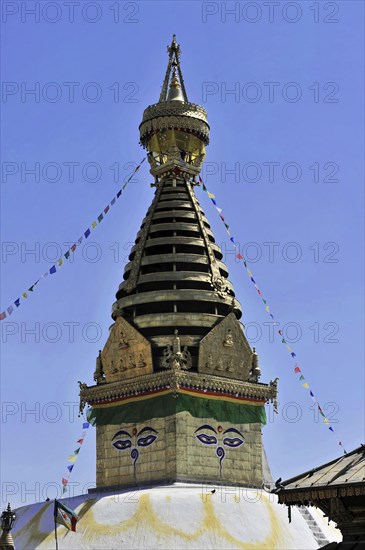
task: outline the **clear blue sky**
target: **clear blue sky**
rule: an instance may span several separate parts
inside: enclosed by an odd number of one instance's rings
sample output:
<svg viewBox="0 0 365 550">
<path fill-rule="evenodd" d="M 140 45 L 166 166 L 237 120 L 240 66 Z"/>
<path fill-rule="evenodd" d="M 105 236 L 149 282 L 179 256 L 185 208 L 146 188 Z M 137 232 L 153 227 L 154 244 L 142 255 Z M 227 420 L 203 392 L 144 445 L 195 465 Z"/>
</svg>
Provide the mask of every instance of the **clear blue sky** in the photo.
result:
<svg viewBox="0 0 365 550">
<path fill-rule="evenodd" d="M 212 131 L 204 178 L 224 212 L 233 234 L 251 260 L 250 267 L 276 318 L 289 326 L 287 337 L 293 339 L 299 326 L 298 342 L 292 344 L 310 387 L 328 414 L 333 413 L 335 436 L 315 418 L 308 392 L 299 385 L 290 356 L 277 337 L 270 342 L 267 313 L 242 267 L 229 252 L 225 257 L 236 292 L 242 304 L 249 339 L 259 352 L 263 383 L 279 376 L 279 412 L 262 431 L 274 479 L 289 477 L 340 455 L 339 438 L 349 451 L 364 441 L 364 293 L 363 36 L 364 6 L 362 2 L 294 2 L 289 11 L 282 2 L 273 14 L 262 2 L 240 3 L 240 11 L 230 16 L 219 2 L 110 2 L 105 0 L 83 10 L 75 5 L 73 18 L 61 1 L 58 9 L 44 1 L 38 18 L 21 9 L 21 3 L 31 10 L 36 2 L 2 2 L 2 116 L 2 265 L 1 312 L 48 269 L 59 252 L 77 239 L 113 197 L 132 167 L 145 154 L 138 144 L 138 128 L 145 106 L 157 102 L 167 62 L 166 47 L 175 32 L 182 48 L 182 66 L 189 99 L 206 107 Z M 64 403 L 78 403 L 78 379 L 91 385 L 96 355 L 107 339 L 112 301 L 123 274 L 124 262 L 153 195 L 147 163 L 91 238 L 95 244 L 78 250 L 73 261 L 40 283 L 33 295 L 2 324 L 1 393 L 3 404 L 1 431 L 2 465 L 3 498 L 15 505 L 37 501 L 56 494 L 51 484 L 59 483 L 81 431 L 81 419 L 72 418 L 73 407 Z M 71 477 L 77 494 L 95 480 L 95 430 L 89 432 Z M 223 227 L 207 196 L 200 190 L 196 191 L 223 251 L 231 250 Z M 25 172 L 38 162 L 39 176 Z M 277 243 L 271 257 L 268 243 Z M 226 171 L 235 168 L 240 172 L 236 175 Z M 38 95 L 25 93 L 33 87 Z"/>
</svg>

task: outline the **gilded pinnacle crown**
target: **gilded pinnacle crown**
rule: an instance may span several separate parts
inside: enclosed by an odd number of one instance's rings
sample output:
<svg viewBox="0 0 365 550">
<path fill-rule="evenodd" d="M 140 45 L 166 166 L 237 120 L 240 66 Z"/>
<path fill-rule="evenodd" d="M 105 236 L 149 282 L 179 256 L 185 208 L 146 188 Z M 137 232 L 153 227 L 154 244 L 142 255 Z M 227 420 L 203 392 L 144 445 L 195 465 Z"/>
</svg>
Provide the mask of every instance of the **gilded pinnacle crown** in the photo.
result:
<svg viewBox="0 0 365 550">
<path fill-rule="evenodd" d="M 167 49 L 169 58 L 167 68 L 160 95 L 159 102 L 149 106 L 145 109 L 140 127 L 140 144 L 149 151 L 148 157 L 151 167 L 151 173 L 158 178 L 177 167 L 189 178 L 197 176 L 200 172 L 202 163 L 205 157 L 205 147 L 209 142 L 209 126 L 205 109 L 198 105 L 188 101 L 185 85 L 180 64 L 180 56 L 181 52 L 180 45 L 175 41 L 177 36 L 173 35 L 172 43 Z"/>
</svg>

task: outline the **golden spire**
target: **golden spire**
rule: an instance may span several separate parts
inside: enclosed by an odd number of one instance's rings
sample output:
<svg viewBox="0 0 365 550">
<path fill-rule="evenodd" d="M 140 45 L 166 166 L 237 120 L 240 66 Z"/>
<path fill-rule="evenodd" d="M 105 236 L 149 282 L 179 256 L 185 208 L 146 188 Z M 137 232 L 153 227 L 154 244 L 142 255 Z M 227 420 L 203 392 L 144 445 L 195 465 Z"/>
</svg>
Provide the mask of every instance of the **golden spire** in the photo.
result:
<svg viewBox="0 0 365 550">
<path fill-rule="evenodd" d="M 187 96 L 179 60 L 181 52 L 180 46 L 176 41 L 176 36 L 174 33 L 172 40 L 171 46 L 167 46 L 167 50 L 169 55 L 169 60 L 160 96 L 159 102 L 164 102 L 174 100 L 189 102 Z M 168 91 L 168 86 L 171 72 L 172 71 L 170 84 L 170 88 Z"/>
<path fill-rule="evenodd" d="M 176 72 L 176 66 L 174 66 L 171 78 L 168 95 L 167 96 L 167 101 L 184 101 L 184 98 L 182 94 L 180 85 Z"/>
</svg>

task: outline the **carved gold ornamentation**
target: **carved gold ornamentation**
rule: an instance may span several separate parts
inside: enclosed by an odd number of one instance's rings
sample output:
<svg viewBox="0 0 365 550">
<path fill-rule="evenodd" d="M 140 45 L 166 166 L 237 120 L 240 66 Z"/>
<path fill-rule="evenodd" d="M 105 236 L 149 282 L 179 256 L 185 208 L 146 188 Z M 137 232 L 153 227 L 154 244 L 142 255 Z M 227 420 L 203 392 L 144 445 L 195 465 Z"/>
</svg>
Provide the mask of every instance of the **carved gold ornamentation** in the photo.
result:
<svg viewBox="0 0 365 550">
<path fill-rule="evenodd" d="M 155 132 L 171 129 L 178 129 L 189 132 L 189 131 L 201 139 L 205 144 L 209 144 L 209 127 L 207 123 L 197 118 L 188 118 L 189 116 L 166 116 L 155 118 L 141 124 L 140 129 L 141 142 L 144 146 Z"/>
<path fill-rule="evenodd" d="M 133 327 L 122 317 L 118 317 L 110 332 L 109 337 L 101 354 L 101 360 L 105 370 L 106 382 L 111 382 L 119 380 L 124 380 L 133 377 L 153 372 L 151 346 L 149 342 Z"/>
<path fill-rule="evenodd" d="M 116 367 L 113 358 L 110 362 L 110 374 L 114 374 L 118 372 L 118 368 Z"/>
<path fill-rule="evenodd" d="M 232 332 L 233 331 L 229 328 L 226 333 L 224 341 L 223 340 L 223 345 L 226 347 L 233 347 L 234 343 Z"/>
<path fill-rule="evenodd" d="M 120 333 L 119 341 L 118 345 L 119 349 L 127 348 L 129 345 L 128 341 L 127 341 L 123 332 L 122 330 Z"/>
<path fill-rule="evenodd" d="M 235 372 L 236 369 L 235 368 L 233 362 L 233 358 L 229 358 L 227 364 L 227 372 L 231 372 L 229 373 Z"/>
<path fill-rule="evenodd" d="M 219 276 L 217 276 L 215 272 L 212 277 L 212 285 L 217 295 L 223 298 L 227 295 L 229 288 L 227 284 L 225 279 L 224 279 L 220 276 L 220 272 L 218 271 Z"/>
<path fill-rule="evenodd" d="M 221 356 L 218 360 L 218 362 L 216 368 L 217 371 L 223 371 L 224 369 L 224 365 L 222 357 Z"/>
<path fill-rule="evenodd" d="M 163 351 L 163 354 L 161 360 L 161 367 L 169 369 L 182 369 L 187 370 L 191 368 L 192 362 L 191 355 L 186 346 L 181 350 L 180 339 L 178 336 L 178 332 L 176 329 L 174 332 L 174 337 L 172 340 L 172 345 L 168 345 Z"/>
<path fill-rule="evenodd" d="M 144 111 L 143 118 L 140 128 L 140 138 L 141 144 L 145 147 L 153 134 L 164 130 L 173 129 L 177 129 L 189 132 L 198 136 L 207 145 L 209 142 L 209 126 L 205 109 L 196 104 L 180 101 L 164 101 L 150 106 Z"/>
<path fill-rule="evenodd" d="M 208 121 L 207 111 L 202 107 L 200 105 L 189 102 L 164 101 L 151 105 L 145 109 L 141 126 L 145 123 L 158 117 L 174 116 L 178 116 L 194 118 L 203 121 L 209 128 Z"/>
<path fill-rule="evenodd" d="M 253 350 L 252 361 L 252 368 L 250 374 L 249 380 L 253 382 L 258 382 L 258 381 L 261 376 L 261 371 L 259 367 L 258 360 L 258 356 L 256 352 L 256 348 L 254 346 Z"/>
<path fill-rule="evenodd" d="M 138 364 L 137 366 L 140 368 L 145 367 L 146 365 L 145 358 L 144 360 L 144 355 L 141 353 L 139 357 Z"/>
<path fill-rule="evenodd" d="M 96 367 L 94 373 L 94 380 L 97 384 L 101 384 L 106 382 L 105 375 L 103 369 L 103 367 L 101 357 L 101 350 L 99 350 L 99 354 L 96 360 Z"/>
<path fill-rule="evenodd" d="M 151 390 L 165 388 L 172 388 L 187 387 L 195 387 L 223 395 L 233 395 L 273 402 L 277 396 L 277 389 L 276 385 L 256 384 L 236 379 L 225 378 L 220 375 L 214 374 L 205 374 L 202 378 L 201 374 L 183 370 L 168 370 L 149 374 L 143 374 L 130 380 L 121 378 L 121 379 L 107 384 L 91 386 L 89 388 L 85 383 L 80 389 L 80 407 L 81 413 L 86 403 L 92 405 L 119 398 L 131 395 L 136 395 Z"/>
<path fill-rule="evenodd" d="M 252 361 L 253 353 L 242 330 L 240 323 L 238 322 L 234 313 L 232 312 L 208 333 L 202 340 L 200 344 L 199 353 L 198 370 L 200 373 L 211 372 L 210 364 L 214 356 L 215 366 L 215 372 L 219 372 L 222 376 L 241 379 L 248 380 L 252 369 Z"/>
<path fill-rule="evenodd" d="M 206 368 L 210 370 L 212 370 L 214 366 L 213 361 L 213 355 L 210 353 L 208 357 L 208 359 L 206 363 Z"/>
<path fill-rule="evenodd" d="M 167 161 L 175 161 L 180 162 L 181 160 L 181 153 L 179 149 L 176 144 L 173 144 L 168 150 L 166 154 L 167 156 Z"/>
</svg>

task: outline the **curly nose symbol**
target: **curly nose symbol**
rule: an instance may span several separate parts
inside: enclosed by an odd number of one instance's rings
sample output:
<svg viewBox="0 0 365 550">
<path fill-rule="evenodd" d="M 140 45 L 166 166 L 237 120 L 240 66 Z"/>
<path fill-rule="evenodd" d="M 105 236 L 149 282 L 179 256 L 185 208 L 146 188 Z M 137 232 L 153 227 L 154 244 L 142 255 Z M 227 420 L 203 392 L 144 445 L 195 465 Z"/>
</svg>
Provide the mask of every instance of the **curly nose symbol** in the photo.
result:
<svg viewBox="0 0 365 550">
<path fill-rule="evenodd" d="M 223 448 L 222 447 L 218 447 L 216 450 L 216 454 L 219 459 L 220 471 L 220 479 L 222 476 L 222 462 L 225 456 L 225 452 Z"/>
<path fill-rule="evenodd" d="M 135 447 L 131 452 L 131 458 L 134 462 L 134 478 L 136 478 L 136 463 L 139 457 L 139 453 L 137 449 Z"/>
</svg>

